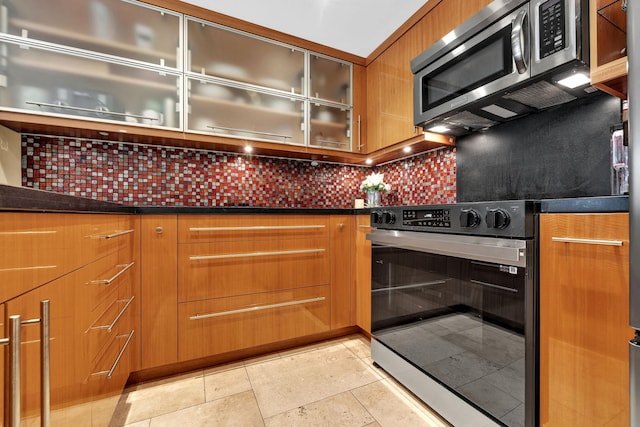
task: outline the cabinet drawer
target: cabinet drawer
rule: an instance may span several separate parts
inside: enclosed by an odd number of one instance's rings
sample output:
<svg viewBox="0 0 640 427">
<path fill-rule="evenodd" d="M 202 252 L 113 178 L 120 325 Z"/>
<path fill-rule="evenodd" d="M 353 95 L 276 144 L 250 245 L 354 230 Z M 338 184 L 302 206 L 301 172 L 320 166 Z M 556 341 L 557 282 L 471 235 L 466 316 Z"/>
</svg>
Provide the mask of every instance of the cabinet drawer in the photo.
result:
<svg viewBox="0 0 640 427">
<path fill-rule="evenodd" d="M 328 285 L 283 291 L 214 299 L 178 304 L 178 353 L 181 361 L 262 345 L 330 330 L 330 289 Z"/>
<path fill-rule="evenodd" d="M 101 358 L 106 349 L 117 336 L 131 329 L 132 325 L 131 318 L 131 314 L 133 310 L 134 297 L 122 298 L 115 292 L 113 299 L 105 302 L 105 304 L 94 311 L 95 319 L 93 323 L 85 330 L 85 345 L 87 358 L 94 362 Z"/>
<path fill-rule="evenodd" d="M 70 227 L 70 222 L 66 216 L 57 214 L 2 213 L 2 221 L 0 221 L 0 285 L 0 302 L 9 299 L 60 276 L 72 268 L 74 264 L 76 252 L 74 242 L 80 240 L 80 231 Z"/>
<path fill-rule="evenodd" d="M 123 282 L 135 279 L 133 276 L 136 266 L 134 261 L 127 263 L 120 263 L 118 253 L 115 252 L 96 261 L 89 266 L 92 272 L 90 278 L 86 281 L 77 285 L 82 287 L 81 297 L 84 304 L 84 308 L 87 312 L 95 310 L 109 299 L 114 292 L 116 296 L 118 287 Z"/>
<path fill-rule="evenodd" d="M 328 239 L 314 239 L 301 239 L 258 241 L 224 241 L 216 243 L 178 245 L 178 297 L 181 302 L 209 298 L 213 298 L 317 285 L 329 284 L 330 274 Z"/>
<path fill-rule="evenodd" d="M 4 284 L 0 289 L 0 300 L 7 300 L 61 276 L 67 272 L 85 265 L 126 245 L 131 238 L 129 229 L 124 229 L 126 216 L 88 215 L 13 213 L 3 213 L 0 225 L 0 282 Z"/>
<path fill-rule="evenodd" d="M 301 216 L 249 215 L 189 216 L 178 216 L 178 243 L 207 242 L 225 240 L 261 240 L 284 239 L 329 237 L 329 222 L 328 217 L 318 216 Z"/>
<path fill-rule="evenodd" d="M 94 215 L 90 215 L 85 218 L 83 215 L 77 215 L 72 221 L 74 226 L 78 226 L 81 230 L 81 241 L 77 242 L 79 249 L 81 259 L 86 263 L 96 259 L 117 250 L 131 246 L 136 234 L 132 224 L 129 220 L 129 216 Z"/>
<path fill-rule="evenodd" d="M 112 416 L 129 375 L 132 345 L 135 334 L 134 330 L 122 332 L 116 336 L 102 356 L 93 366 L 92 373 L 87 381 L 93 397 L 91 404 L 92 426 L 104 426 L 109 425 Z"/>
<path fill-rule="evenodd" d="M 82 299 L 86 314 L 83 325 L 84 355 L 89 360 L 95 362 L 96 358 L 100 357 L 111 340 L 124 329 L 131 329 L 133 325 L 131 319 L 132 306 L 135 300 L 132 290 L 133 284 L 136 280 L 134 267 L 135 263 L 123 264 L 117 264 L 119 254 L 115 253 L 97 261 L 90 267 L 99 272 L 97 276 L 85 283 L 81 284 L 84 288 Z"/>
</svg>

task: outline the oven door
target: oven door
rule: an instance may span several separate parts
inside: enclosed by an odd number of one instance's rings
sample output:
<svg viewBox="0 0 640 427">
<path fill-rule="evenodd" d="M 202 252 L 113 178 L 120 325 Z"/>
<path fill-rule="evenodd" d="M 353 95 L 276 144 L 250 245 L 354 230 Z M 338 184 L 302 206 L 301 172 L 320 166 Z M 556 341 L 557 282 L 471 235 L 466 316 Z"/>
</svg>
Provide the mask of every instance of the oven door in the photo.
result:
<svg viewBox="0 0 640 427">
<path fill-rule="evenodd" d="M 534 294 L 533 241 L 397 231 L 376 230 L 367 236 L 372 242 L 372 282 L 371 297 L 372 335 L 375 340 L 485 414 L 505 425 L 525 425 L 525 409 L 534 410 L 524 402 L 532 398 L 535 389 L 526 390 L 528 385 L 534 386 L 534 321 L 532 316 Z"/>
</svg>

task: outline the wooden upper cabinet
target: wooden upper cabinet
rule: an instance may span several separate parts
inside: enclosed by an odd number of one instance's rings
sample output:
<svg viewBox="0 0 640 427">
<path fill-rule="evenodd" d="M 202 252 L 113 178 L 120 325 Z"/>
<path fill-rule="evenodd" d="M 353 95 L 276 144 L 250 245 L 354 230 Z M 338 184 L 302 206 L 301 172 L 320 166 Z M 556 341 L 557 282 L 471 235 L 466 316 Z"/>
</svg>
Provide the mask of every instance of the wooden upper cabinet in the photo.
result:
<svg viewBox="0 0 640 427">
<path fill-rule="evenodd" d="M 471 1 L 455 0 L 443 0 L 371 63 L 367 66 L 367 140 L 366 152 L 372 152 L 421 135 L 422 130 L 414 126 L 413 115 L 413 76 L 410 66 L 411 60 L 490 2 L 489 0 L 475 0 Z"/>
<path fill-rule="evenodd" d="M 627 98 L 627 65 L 626 42 L 626 14 L 622 8 L 622 0 L 591 0 L 590 5 L 590 52 L 591 82 L 594 86 L 603 91 L 623 99 Z"/>
<path fill-rule="evenodd" d="M 352 95 L 353 99 L 352 118 L 352 151 L 356 153 L 366 153 L 367 129 L 367 67 L 354 64 L 352 68 L 353 76 L 353 91 Z"/>
</svg>

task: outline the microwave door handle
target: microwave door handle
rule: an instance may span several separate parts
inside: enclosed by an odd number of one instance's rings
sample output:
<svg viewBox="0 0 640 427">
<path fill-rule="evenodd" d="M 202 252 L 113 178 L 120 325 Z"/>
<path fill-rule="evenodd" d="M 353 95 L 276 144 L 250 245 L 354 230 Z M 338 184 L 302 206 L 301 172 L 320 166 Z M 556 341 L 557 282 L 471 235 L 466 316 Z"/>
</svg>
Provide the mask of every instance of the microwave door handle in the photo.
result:
<svg viewBox="0 0 640 427">
<path fill-rule="evenodd" d="M 511 35 L 511 44 L 512 54 L 519 74 L 523 74 L 528 70 L 529 47 L 529 30 L 528 19 L 526 10 L 521 10 L 513 21 Z"/>
</svg>

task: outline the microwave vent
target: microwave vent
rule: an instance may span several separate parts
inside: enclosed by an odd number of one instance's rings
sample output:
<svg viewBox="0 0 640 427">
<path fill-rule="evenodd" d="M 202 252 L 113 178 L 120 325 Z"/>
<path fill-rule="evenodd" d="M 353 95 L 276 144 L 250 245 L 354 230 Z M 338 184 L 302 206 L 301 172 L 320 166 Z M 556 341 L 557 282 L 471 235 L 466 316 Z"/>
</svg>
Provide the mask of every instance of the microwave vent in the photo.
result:
<svg viewBox="0 0 640 427">
<path fill-rule="evenodd" d="M 477 115 L 467 111 L 463 111 L 456 114 L 452 116 L 446 118 L 445 121 L 448 124 L 460 127 L 465 127 L 473 129 L 482 129 L 490 127 L 494 125 L 498 124 L 498 122 Z"/>
<path fill-rule="evenodd" d="M 540 81 L 504 96 L 505 99 L 510 99 L 533 108 L 540 109 L 551 107 L 575 100 L 576 97 L 564 91 L 558 87 L 546 81 Z"/>
</svg>

